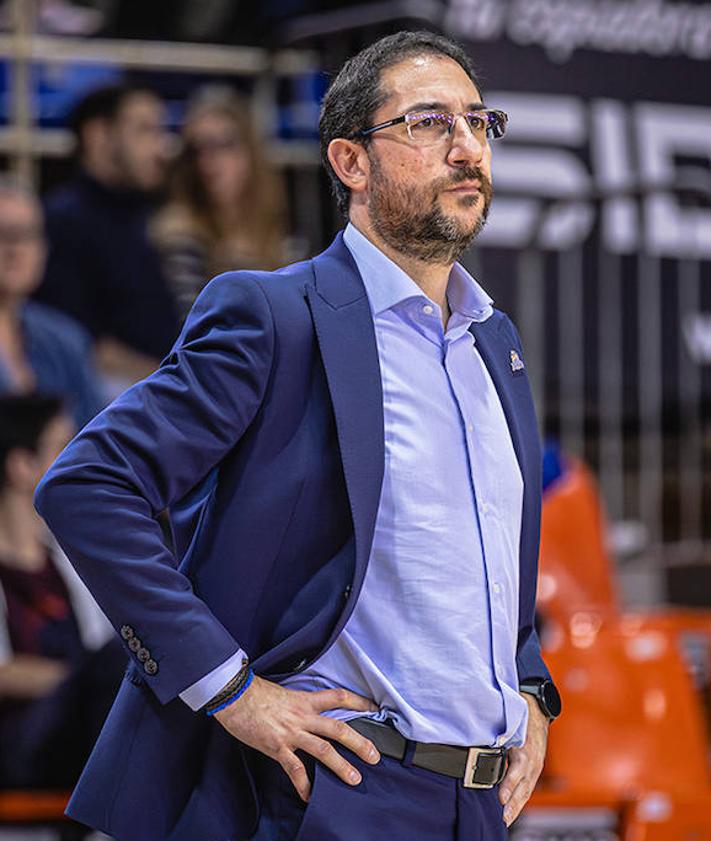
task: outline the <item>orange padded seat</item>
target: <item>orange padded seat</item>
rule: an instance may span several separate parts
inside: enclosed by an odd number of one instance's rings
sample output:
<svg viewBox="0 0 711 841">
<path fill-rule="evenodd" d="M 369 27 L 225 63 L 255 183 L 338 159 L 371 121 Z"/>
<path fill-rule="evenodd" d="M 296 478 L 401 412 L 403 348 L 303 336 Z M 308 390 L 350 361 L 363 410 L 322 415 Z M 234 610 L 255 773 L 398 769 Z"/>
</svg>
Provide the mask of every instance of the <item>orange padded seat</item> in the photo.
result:
<svg viewBox="0 0 711 841">
<path fill-rule="evenodd" d="M 42 791 L 8 790 L 0 793 L 0 822 L 5 823 L 38 822 L 67 820 L 63 814 L 70 796 L 68 792 Z"/>
<path fill-rule="evenodd" d="M 700 681 L 711 672 L 711 612 L 667 608 L 648 613 L 622 614 L 615 582 L 615 567 L 606 545 L 607 528 L 594 477 L 588 469 L 575 460 L 566 460 L 564 472 L 547 487 L 543 500 L 540 570 L 537 607 L 543 619 L 542 640 L 544 656 L 563 698 L 563 716 L 552 725 L 544 774 L 526 810 L 562 810 L 563 814 L 602 806 L 620 817 L 616 833 L 621 841 L 711 841 L 711 767 L 709 763 L 709 730 L 701 690 L 694 682 L 693 672 Z"/>
<path fill-rule="evenodd" d="M 547 618 L 561 620 L 581 610 L 594 611 L 608 616 L 619 614 L 619 601 L 614 582 L 614 566 L 605 542 L 607 527 L 594 478 L 589 470 L 579 462 L 566 459 L 566 470 L 545 491 L 543 504 L 539 571 L 538 606 Z"/>
</svg>

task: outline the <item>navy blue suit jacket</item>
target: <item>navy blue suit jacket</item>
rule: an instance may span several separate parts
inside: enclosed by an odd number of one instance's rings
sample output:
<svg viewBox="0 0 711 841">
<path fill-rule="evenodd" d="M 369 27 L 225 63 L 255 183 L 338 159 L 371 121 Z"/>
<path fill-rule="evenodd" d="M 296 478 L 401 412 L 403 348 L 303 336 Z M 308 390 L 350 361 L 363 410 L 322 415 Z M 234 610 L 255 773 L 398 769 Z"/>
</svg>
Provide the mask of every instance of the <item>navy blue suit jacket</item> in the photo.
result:
<svg viewBox="0 0 711 841">
<path fill-rule="evenodd" d="M 372 316 L 360 275 L 340 234 L 326 253 L 273 273 L 231 272 L 214 279 L 199 297 L 173 350 L 156 373 L 130 389 L 90 423 L 64 451 L 37 489 L 36 506 L 117 630 L 129 626 L 146 652 L 128 650 L 130 665 L 113 708 L 70 803 L 69 814 L 124 841 L 237 841 L 253 830 L 258 806 L 249 769 L 251 752 L 205 715 L 193 712 L 176 696 L 243 646 L 249 652 L 256 673 L 271 679 L 295 672 L 326 649 L 344 627 L 361 589 L 371 546 L 383 475 L 384 446 L 381 383 Z M 516 331 L 506 316 L 499 311 L 471 329 L 500 396 L 524 479 L 523 521 L 521 537 L 518 677 L 548 676 L 533 625 L 540 515 L 541 457 L 534 410 L 525 370 L 512 371 L 511 350 L 523 356 Z M 166 547 L 156 516 L 167 507 L 173 512 L 175 552 Z M 157 668 L 147 669 L 146 651 Z"/>
</svg>

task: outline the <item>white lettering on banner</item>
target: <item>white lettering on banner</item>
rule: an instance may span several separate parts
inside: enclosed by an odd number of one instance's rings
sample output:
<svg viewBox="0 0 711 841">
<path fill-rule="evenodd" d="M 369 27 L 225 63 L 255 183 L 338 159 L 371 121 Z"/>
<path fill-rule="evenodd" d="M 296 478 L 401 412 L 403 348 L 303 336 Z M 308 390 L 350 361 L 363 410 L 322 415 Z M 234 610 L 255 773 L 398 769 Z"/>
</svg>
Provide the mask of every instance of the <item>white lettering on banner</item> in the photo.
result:
<svg viewBox="0 0 711 841">
<path fill-rule="evenodd" d="M 626 107 L 623 103 L 609 100 L 599 100 L 592 104 L 592 120 L 596 127 L 595 142 L 591 144 L 591 159 L 596 172 L 598 187 L 612 196 L 604 201 L 601 213 L 602 239 L 612 253 L 632 253 L 638 248 L 640 239 L 638 201 L 623 194 L 634 187 L 635 171 L 627 135 L 628 121 L 626 115 Z"/>
<path fill-rule="evenodd" d="M 662 183 L 673 181 L 675 177 L 675 156 L 704 158 L 711 162 L 711 110 L 703 108 L 679 105 L 641 103 L 636 106 L 636 125 L 639 136 L 639 150 L 642 181 Z M 646 244 L 648 252 L 662 256 L 673 255 L 692 255 L 711 258 L 711 209 L 683 208 L 674 195 L 668 193 L 650 194 L 645 200 Z"/>
<path fill-rule="evenodd" d="M 512 116 L 507 142 L 496 147 L 494 159 L 494 179 L 497 186 L 510 193 L 520 192 L 523 198 L 498 196 L 481 242 L 516 248 L 533 242 L 548 248 L 566 248 L 585 240 L 590 233 L 594 219 L 593 207 L 577 198 L 589 195 L 592 186 L 590 176 L 582 160 L 574 152 L 557 146 L 580 147 L 584 143 L 586 132 L 586 115 L 584 105 L 580 100 L 565 96 L 513 94 L 493 95 L 492 99 Z M 557 204 L 531 201 L 531 197 L 566 200 Z M 556 141 L 556 147 L 549 146 L 552 136 Z"/>
<path fill-rule="evenodd" d="M 599 52 L 659 56 L 681 55 L 691 59 L 703 61 L 711 58 L 711 4 L 672 3 L 665 0 L 451 0 L 445 19 L 447 29 L 458 37 L 474 41 L 495 40 L 504 37 L 521 46 L 540 46 L 553 61 L 566 62 L 579 49 L 595 50 Z"/>
<path fill-rule="evenodd" d="M 479 241 L 484 245 L 514 248 L 533 246 L 563 250 L 580 244 L 589 238 L 598 215 L 603 246 L 613 254 L 644 252 L 657 256 L 711 259 L 711 209 L 703 206 L 682 206 L 676 190 L 684 173 L 693 175 L 693 186 L 701 195 L 705 186 L 711 199 L 711 108 L 664 103 L 641 103 L 631 106 L 605 98 L 587 102 L 567 96 L 493 92 L 488 99 L 509 113 L 510 121 L 506 139 L 495 147 L 493 162 L 494 186 L 499 192 Z M 709 161 L 709 170 L 685 170 L 678 160 L 684 157 Z"/>
</svg>

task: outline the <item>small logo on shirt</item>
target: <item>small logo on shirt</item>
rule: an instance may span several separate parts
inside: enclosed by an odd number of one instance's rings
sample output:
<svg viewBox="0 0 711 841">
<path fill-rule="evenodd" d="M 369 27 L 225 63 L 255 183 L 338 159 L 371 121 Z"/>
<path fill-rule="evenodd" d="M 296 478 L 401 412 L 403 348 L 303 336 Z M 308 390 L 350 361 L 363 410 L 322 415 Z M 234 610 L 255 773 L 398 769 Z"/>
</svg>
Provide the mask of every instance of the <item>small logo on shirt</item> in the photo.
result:
<svg viewBox="0 0 711 841">
<path fill-rule="evenodd" d="M 510 364 L 512 372 L 516 372 L 521 370 L 525 368 L 523 361 L 520 357 L 516 350 L 512 349 L 510 352 Z"/>
</svg>

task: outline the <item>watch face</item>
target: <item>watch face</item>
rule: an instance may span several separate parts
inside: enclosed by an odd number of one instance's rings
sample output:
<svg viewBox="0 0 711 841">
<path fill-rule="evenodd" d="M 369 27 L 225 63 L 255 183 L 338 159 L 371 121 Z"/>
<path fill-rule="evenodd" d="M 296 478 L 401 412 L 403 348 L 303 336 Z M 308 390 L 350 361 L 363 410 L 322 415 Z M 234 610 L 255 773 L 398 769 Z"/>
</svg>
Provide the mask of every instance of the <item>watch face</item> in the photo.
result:
<svg viewBox="0 0 711 841">
<path fill-rule="evenodd" d="M 550 681 L 544 681 L 541 687 L 541 691 L 542 699 L 551 717 L 555 718 L 560 714 L 562 706 L 560 695 L 554 684 Z"/>
</svg>

